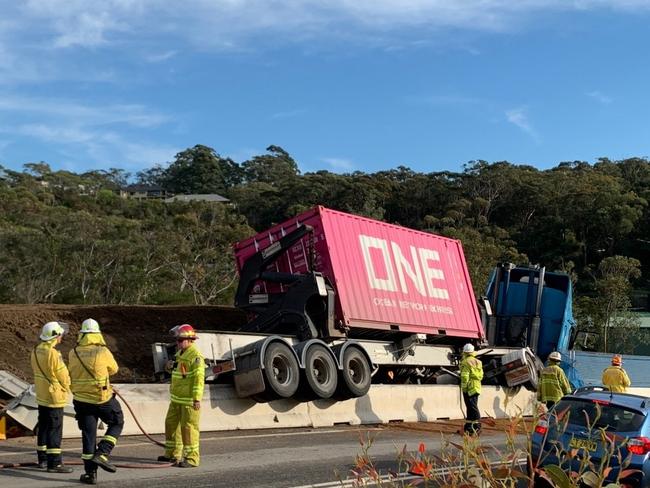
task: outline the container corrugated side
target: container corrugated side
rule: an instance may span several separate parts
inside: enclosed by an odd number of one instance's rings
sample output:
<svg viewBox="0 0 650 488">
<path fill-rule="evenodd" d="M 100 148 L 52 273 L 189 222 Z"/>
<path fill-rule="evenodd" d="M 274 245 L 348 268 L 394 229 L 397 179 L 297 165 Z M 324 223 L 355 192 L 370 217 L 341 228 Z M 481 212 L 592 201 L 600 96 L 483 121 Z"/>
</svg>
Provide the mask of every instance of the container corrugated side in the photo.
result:
<svg viewBox="0 0 650 488">
<path fill-rule="evenodd" d="M 483 337 L 482 327 L 460 241 L 327 209 L 321 209 L 320 215 L 328 248 L 328 254 L 343 320 L 351 327 L 386 329 L 473 338 Z"/>
</svg>

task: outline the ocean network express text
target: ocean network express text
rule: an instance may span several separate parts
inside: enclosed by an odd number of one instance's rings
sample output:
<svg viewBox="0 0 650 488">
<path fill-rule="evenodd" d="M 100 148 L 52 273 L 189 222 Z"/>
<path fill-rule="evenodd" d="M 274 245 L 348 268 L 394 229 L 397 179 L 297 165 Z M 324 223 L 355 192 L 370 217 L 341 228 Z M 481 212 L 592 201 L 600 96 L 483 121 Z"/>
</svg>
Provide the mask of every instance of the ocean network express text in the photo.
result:
<svg viewBox="0 0 650 488">
<path fill-rule="evenodd" d="M 441 300 L 449 300 L 449 293 L 446 286 L 443 270 L 433 264 L 440 261 L 439 253 L 434 250 L 409 246 L 410 259 L 406 257 L 397 243 L 388 240 L 361 234 L 359 240 L 369 284 L 372 289 L 409 294 L 409 282 L 414 290 L 423 297 L 435 298 Z M 396 307 L 418 311 L 426 311 L 453 315 L 453 309 L 449 306 L 426 304 L 416 301 L 377 297 L 373 299 L 374 306 L 391 307 Z M 376 272 L 371 255 L 371 248 L 379 251 L 386 272 L 385 276 L 379 277 Z"/>
</svg>

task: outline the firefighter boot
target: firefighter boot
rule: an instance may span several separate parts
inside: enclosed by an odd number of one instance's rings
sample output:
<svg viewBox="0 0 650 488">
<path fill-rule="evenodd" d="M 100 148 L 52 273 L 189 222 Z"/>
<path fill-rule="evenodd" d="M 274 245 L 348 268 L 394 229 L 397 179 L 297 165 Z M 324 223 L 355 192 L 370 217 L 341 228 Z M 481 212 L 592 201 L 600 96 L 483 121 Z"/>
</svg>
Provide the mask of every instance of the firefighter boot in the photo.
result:
<svg viewBox="0 0 650 488">
<path fill-rule="evenodd" d="M 177 461 L 178 460 L 174 457 L 169 457 L 162 455 L 160 456 L 158 456 L 157 461 L 162 462 L 170 463 L 175 464 Z"/>
<path fill-rule="evenodd" d="M 95 464 L 100 467 L 104 470 L 111 473 L 115 473 L 118 469 L 108 461 L 108 456 L 104 454 L 98 453 L 90 460 Z"/>
<path fill-rule="evenodd" d="M 92 472 L 90 473 L 86 473 L 82 474 L 80 478 L 80 482 L 84 484 L 90 484 L 94 485 L 97 484 L 97 479 L 96 472 Z"/>
<path fill-rule="evenodd" d="M 73 468 L 69 467 L 62 464 L 58 464 L 58 465 L 52 467 L 48 467 L 47 470 L 48 473 L 60 473 L 64 474 L 73 472 Z"/>
</svg>

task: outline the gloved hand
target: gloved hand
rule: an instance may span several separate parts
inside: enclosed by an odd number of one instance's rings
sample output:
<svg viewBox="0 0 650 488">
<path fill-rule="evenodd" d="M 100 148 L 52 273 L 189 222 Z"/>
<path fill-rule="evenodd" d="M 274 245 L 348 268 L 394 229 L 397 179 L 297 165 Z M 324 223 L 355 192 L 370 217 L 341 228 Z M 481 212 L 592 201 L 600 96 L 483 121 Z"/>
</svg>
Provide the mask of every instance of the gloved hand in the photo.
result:
<svg viewBox="0 0 650 488">
<path fill-rule="evenodd" d="M 165 371 L 169 373 L 170 373 L 173 371 L 175 364 L 176 363 L 172 360 L 168 360 L 165 364 Z"/>
</svg>

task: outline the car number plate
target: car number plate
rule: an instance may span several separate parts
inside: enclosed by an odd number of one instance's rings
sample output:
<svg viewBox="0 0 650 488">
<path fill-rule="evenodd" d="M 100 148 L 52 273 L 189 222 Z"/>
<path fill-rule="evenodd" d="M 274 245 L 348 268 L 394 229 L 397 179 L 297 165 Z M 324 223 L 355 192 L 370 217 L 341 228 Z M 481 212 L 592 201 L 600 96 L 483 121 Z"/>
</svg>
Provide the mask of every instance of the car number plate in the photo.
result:
<svg viewBox="0 0 650 488">
<path fill-rule="evenodd" d="M 597 442 L 587 439 L 572 438 L 569 443 L 570 448 L 583 449 L 590 451 L 595 451 L 597 448 Z"/>
</svg>

